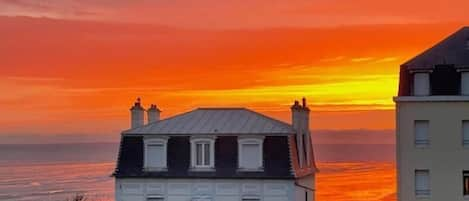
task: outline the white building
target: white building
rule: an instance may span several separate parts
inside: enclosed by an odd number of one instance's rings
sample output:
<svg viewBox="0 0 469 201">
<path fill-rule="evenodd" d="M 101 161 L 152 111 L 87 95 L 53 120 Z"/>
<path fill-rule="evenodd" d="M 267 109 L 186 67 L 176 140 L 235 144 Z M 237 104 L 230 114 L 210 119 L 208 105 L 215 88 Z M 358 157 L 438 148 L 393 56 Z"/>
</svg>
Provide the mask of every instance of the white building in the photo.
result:
<svg viewBox="0 0 469 201">
<path fill-rule="evenodd" d="M 291 108 L 292 114 L 292 125 L 277 120 L 244 108 L 201 108 L 161 120 L 159 116 L 160 111 L 154 104 L 147 110 L 149 123 L 144 125 L 144 110 L 139 99 L 131 109 L 131 129 L 122 132 L 118 161 L 114 175 L 116 201 L 313 201 L 315 193 L 315 175 L 316 169 L 309 128 L 309 111 L 304 98 L 301 106 L 297 100 Z"/>
<path fill-rule="evenodd" d="M 435 46 L 402 65 L 400 71 L 399 95 L 395 97 L 397 118 L 397 184 L 398 188 L 397 196 L 399 201 L 413 201 L 417 200 L 440 201 L 461 201 L 469 199 L 469 27 L 460 30 Z"/>
</svg>

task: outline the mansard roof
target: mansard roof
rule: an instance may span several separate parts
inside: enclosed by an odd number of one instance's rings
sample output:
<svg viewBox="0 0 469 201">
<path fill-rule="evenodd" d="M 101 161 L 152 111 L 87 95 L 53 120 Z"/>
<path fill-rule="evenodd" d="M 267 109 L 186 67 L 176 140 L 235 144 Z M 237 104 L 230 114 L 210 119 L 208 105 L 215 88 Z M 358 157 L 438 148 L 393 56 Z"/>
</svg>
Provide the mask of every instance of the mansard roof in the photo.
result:
<svg viewBox="0 0 469 201">
<path fill-rule="evenodd" d="M 123 134 L 134 134 L 157 135 L 184 135 L 201 134 L 208 135 L 212 134 L 217 135 L 224 135 L 231 134 L 235 135 L 246 134 L 286 135 L 293 134 L 296 132 L 291 125 L 245 108 L 199 108 L 189 112 L 181 114 L 136 128 L 124 131 Z"/>
<path fill-rule="evenodd" d="M 401 65 L 408 69 L 419 69 L 432 68 L 438 65 L 453 65 L 456 67 L 469 67 L 469 27 L 464 27 L 429 49 L 417 56 Z"/>
<path fill-rule="evenodd" d="M 267 136 L 264 141 L 263 171 L 257 172 L 246 172 L 238 171 L 238 148 L 236 136 L 221 136 L 217 138 L 215 149 L 215 167 L 214 171 L 190 171 L 190 136 L 174 136 L 168 139 L 168 151 L 167 162 L 168 166 L 167 171 L 145 171 L 143 166 L 144 148 L 143 136 L 133 135 L 126 135 L 122 137 L 117 166 L 113 175 L 118 178 L 211 178 L 256 179 L 293 179 L 294 177 L 290 159 L 289 136 Z"/>
</svg>

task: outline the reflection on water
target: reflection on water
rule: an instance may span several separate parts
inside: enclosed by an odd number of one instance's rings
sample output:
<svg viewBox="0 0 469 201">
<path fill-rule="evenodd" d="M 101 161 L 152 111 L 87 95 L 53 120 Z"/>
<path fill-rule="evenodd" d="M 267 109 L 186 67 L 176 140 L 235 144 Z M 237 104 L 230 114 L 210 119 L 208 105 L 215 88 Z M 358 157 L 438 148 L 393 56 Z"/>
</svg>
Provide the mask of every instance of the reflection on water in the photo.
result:
<svg viewBox="0 0 469 201">
<path fill-rule="evenodd" d="M 103 201 L 108 200 L 113 200 L 113 179 L 109 175 L 112 171 L 114 167 L 114 163 L 86 163 L 82 164 L 57 164 L 10 166 L 0 166 L 0 200 L 23 201 L 44 200 L 42 201 L 55 200 L 62 200 L 76 193 L 86 193 L 92 198 Z M 318 201 L 394 201 L 395 189 L 394 164 L 381 162 L 379 163 L 318 163 L 321 171 L 317 178 L 317 191 L 316 195 Z"/>
<path fill-rule="evenodd" d="M 395 164 L 382 162 L 376 163 L 371 162 L 367 163 L 359 162 L 361 163 L 317 163 L 320 169 L 320 173 L 317 176 L 316 196 L 318 201 L 396 201 L 395 194 Z"/>
<path fill-rule="evenodd" d="M 63 146 L 64 150 L 55 150 L 61 153 L 56 153 L 49 148 L 45 149 L 45 153 L 41 153 L 42 147 L 21 146 L 21 153 L 10 145 L 6 149 L 4 145 L 0 145 L 0 183 L 0 201 L 50 201 L 63 200 L 78 193 L 86 193 L 91 199 L 99 201 L 114 201 L 114 181 L 110 175 L 113 170 L 116 151 L 116 145 L 97 145 L 76 145 L 73 150 Z M 317 162 L 321 172 L 317 175 L 317 188 L 316 197 L 318 201 L 395 201 L 395 164 L 391 161 L 367 162 L 358 159 L 353 162 L 336 161 L 330 160 L 326 162 Z M 12 154 L 17 154 L 13 158 Z M 47 156 L 52 154 L 52 158 Z"/>
<path fill-rule="evenodd" d="M 5 166 L 0 166 L 0 200 L 23 201 L 44 201 L 63 200 L 77 193 L 86 193 L 98 200 L 113 200 L 113 179 L 109 176 L 114 167 L 114 163 L 109 162 L 107 163 L 98 163 L 42 164 L 19 165 Z"/>
</svg>

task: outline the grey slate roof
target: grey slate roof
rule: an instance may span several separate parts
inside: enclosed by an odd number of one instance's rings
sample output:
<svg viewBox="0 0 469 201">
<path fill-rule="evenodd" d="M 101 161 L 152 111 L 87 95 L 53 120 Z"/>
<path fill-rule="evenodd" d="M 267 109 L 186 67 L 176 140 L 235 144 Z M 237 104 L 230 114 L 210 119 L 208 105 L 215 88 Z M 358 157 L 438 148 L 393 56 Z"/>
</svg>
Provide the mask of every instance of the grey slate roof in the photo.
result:
<svg viewBox="0 0 469 201">
<path fill-rule="evenodd" d="M 469 67 L 469 50 L 467 47 L 467 42 L 469 39 L 469 27 L 464 27 L 444 40 L 417 56 L 401 65 L 409 69 L 415 69 L 432 68 L 436 65 L 452 64 L 458 67 Z"/>
<path fill-rule="evenodd" d="M 139 127 L 124 131 L 123 134 L 145 134 L 180 135 L 203 134 L 214 134 L 218 135 L 223 134 L 254 134 L 283 135 L 296 133 L 291 125 L 245 108 L 200 108 L 191 111 Z"/>
</svg>

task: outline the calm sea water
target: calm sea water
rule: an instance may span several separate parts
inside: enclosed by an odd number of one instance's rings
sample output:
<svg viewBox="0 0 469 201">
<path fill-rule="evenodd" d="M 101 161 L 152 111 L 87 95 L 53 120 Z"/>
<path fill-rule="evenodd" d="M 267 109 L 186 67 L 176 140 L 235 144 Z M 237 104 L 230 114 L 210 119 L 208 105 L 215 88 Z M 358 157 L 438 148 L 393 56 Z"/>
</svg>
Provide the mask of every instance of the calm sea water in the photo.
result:
<svg viewBox="0 0 469 201">
<path fill-rule="evenodd" d="M 117 143 L 95 143 L 91 144 L 51 144 L 29 145 L 0 145 L 0 201 L 49 201 L 64 200 L 76 194 L 86 194 L 91 200 L 102 201 L 114 201 L 113 192 L 114 184 L 111 175 L 114 168 L 118 145 Z M 315 145 L 315 154 L 320 170 L 317 179 L 317 201 L 395 201 L 395 182 L 394 145 Z"/>
</svg>

